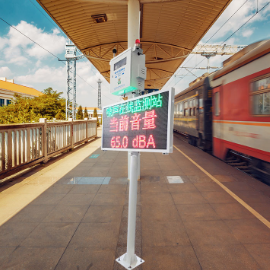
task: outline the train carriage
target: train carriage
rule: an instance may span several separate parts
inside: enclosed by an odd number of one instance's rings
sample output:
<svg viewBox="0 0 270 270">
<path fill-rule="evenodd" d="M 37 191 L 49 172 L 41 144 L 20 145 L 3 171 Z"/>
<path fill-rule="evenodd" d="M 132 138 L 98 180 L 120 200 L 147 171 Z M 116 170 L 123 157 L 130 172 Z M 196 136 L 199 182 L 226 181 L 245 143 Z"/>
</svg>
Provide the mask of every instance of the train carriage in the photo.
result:
<svg viewBox="0 0 270 270">
<path fill-rule="evenodd" d="M 174 119 L 174 130 L 187 136 L 190 144 L 197 146 L 205 150 L 210 150 L 212 143 L 212 113 L 211 109 L 212 105 L 212 93 L 210 85 L 210 80 L 209 76 L 204 78 L 200 78 L 196 83 L 191 84 L 189 88 L 175 96 Z"/>
<path fill-rule="evenodd" d="M 243 154 L 249 157 L 253 169 L 253 173 L 270 182 L 270 41 L 266 40 L 250 45 L 226 61 L 224 68 L 215 73 L 211 81 L 213 89 L 213 154 L 219 158 L 224 160 L 232 150 Z"/>
</svg>

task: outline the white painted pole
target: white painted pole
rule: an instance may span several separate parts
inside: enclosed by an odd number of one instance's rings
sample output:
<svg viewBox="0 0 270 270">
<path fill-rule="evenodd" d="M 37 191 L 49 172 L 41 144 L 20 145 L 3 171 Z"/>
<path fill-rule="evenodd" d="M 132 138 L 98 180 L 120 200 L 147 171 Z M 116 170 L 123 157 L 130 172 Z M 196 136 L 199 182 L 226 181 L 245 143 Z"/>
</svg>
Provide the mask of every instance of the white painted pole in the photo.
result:
<svg viewBox="0 0 270 270">
<path fill-rule="evenodd" d="M 136 39 L 140 39 L 140 34 L 139 36 L 140 30 L 140 5 L 139 0 L 128 0 L 128 48 L 133 47 L 135 43 Z M 128 178 L 130 181 L 131 174 L 130 169 L 131 171 L 131 163 L 130 158 L 131 152 L 128 152 Z M 140 165 L 138 167 L 137 175 L 137 179 L 140 179 Z M 140 164 L 140 158 L 139 156 L 138 159 L 138 164 Z M 135 94 L 136 97 L 139 94 Z M 132 96 L 131 94 L 129 98 Z"/>
<path fill-rule="evenodd" d="M 138 159 L 139 153 L 137 152 L 131 152 L 131 177 L 129 187 L 129 198 L 128 219 L 128 223 L 127 244 L 127 251 L 126 255 L 124 259 L 130 266 L 134 266 L 137 262 L 137 258 L 135 254 L 135 244 L 136 222 L 136 217 L 137 195 L 137 173 Z"/>
</svg>

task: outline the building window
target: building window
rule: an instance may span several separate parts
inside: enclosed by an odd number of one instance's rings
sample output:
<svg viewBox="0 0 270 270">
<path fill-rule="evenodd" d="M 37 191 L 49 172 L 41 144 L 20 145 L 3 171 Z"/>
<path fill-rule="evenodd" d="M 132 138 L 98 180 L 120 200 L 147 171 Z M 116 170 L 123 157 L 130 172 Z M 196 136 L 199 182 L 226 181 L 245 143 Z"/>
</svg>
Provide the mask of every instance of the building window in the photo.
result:
<svg viewBox="0 0 270 270">
<path fill-rule="evenodd" d="M 7 105 L 11 104 L 11 100 L 6 100 L 7 104 Z"/>
<path fill-rule="evenodd" d="M 251 90 L 253 110 L 253 114 L 258 115 L 270 115 L 270 75 L 268 75 L 269 77 L 260 78 L 253 82 L 252 82 L 251 86 Z"/>
<path fill-rule="evenodd" d="M 3 107 L 5 104 L 4 99 L 0 99 L 0 107 Z"/>
<path fill-rule="evenodd" d="M 219 92 L 216 92 L 214 96 L 214 100 L 215 112 L 215 116 L 219 116 L 220 114 L 220 101 Z"/>
</svg>

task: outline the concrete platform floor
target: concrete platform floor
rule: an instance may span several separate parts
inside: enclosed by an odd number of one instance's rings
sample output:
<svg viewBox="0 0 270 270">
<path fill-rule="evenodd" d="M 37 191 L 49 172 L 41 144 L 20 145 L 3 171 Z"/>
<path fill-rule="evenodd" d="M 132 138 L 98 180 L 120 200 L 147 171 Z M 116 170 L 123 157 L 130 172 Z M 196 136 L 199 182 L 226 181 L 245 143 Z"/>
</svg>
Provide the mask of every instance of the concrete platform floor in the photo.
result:
<svg viewBox="0 0 270 270">
<path fill-rule="evenodd" d="M 190 160 L 175 148 L 173 154 L 166 156 L 159 154 L 145 153 L 141 154 L 141 179 L 138 184 L 136 254 L 144 259 L 145 263 L 137 268 L 145 270 L 184 269 L 249 270 L 270 269 L 270 228 L 258 219 L 262 216 L 268 223 L 270 219 L 270 187 L 265 185 L 196 148 L 174 137 L 174 143 Z M 101 152 L 99 139 L 71 153 L 0 188 L 0 269 L 27 270 L 56 269 L 87 270 L 124 269 L 114 260 L 126 251 L 127 216 L 128 204 L 127 153 L 121 152 Z M 212 176 L 252 208 L 250 212 L 221 186 L 214 182 Z M 180 176 L 184 183 L 170 184 L 166 176 Z M 196 164 L 207 171 L 209 175 L 205 174 Z M 85 184 L 91 176 L 91 180 L 94 184 Z M 99 155 L 90 159 L 91 154 Z"/>
</svg>

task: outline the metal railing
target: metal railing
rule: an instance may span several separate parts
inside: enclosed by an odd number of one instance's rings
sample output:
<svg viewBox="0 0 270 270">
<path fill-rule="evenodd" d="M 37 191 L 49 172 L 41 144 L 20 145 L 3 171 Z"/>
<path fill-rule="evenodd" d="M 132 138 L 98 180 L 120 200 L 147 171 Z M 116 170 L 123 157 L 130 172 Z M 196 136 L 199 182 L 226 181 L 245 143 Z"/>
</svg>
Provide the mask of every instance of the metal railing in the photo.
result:
<svg viewBox="0 0 270 270">
<path fill-rule="evenodd" d="M 47 162 L 50 157 L 57 155 L 89 140 L 97 137 L 97 129 L 96 120 L 84 120 L 55 122 L 47 122 L 47 119 L 42 118 L 39 123 L 20 124 L 0 125 L 0 180 L 25 168 L 41 162 Z"/>
</svg>

